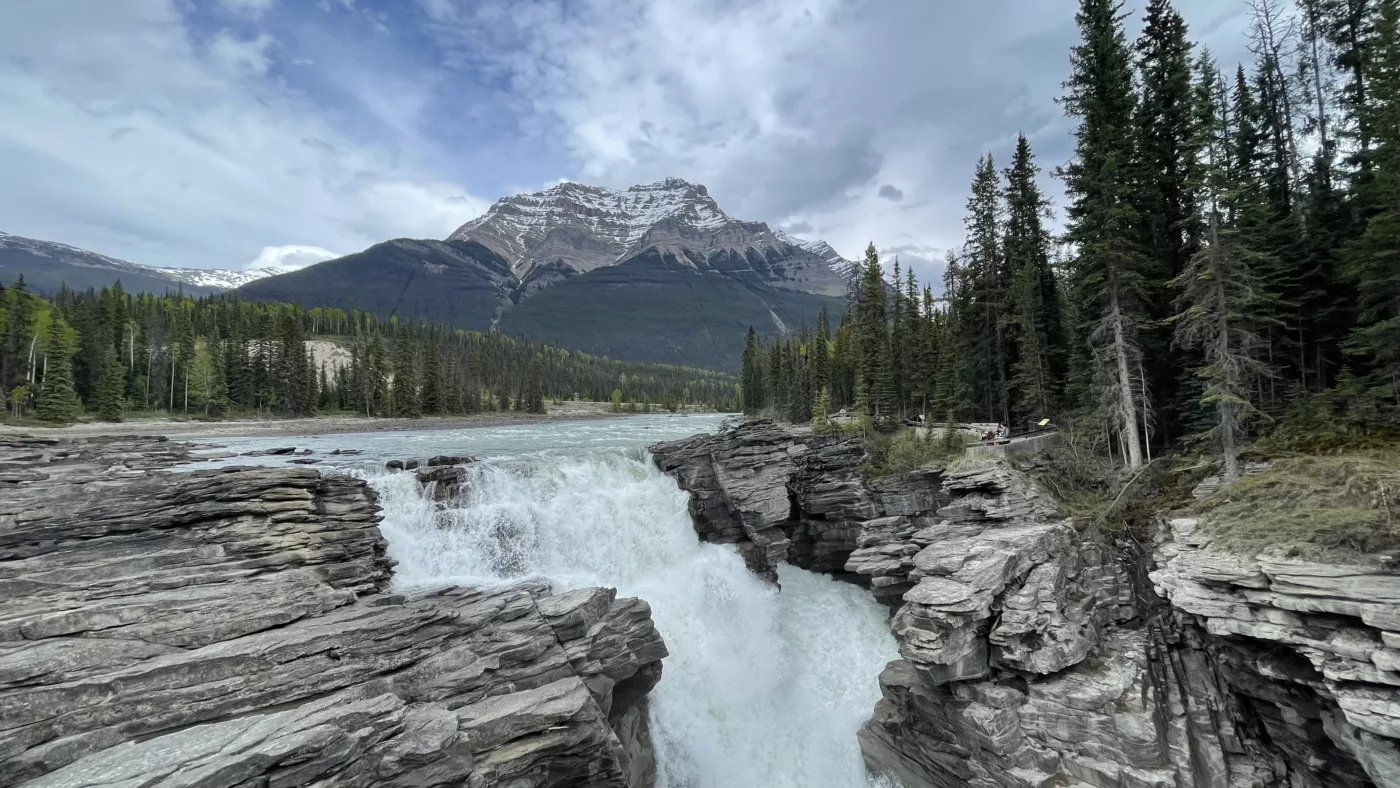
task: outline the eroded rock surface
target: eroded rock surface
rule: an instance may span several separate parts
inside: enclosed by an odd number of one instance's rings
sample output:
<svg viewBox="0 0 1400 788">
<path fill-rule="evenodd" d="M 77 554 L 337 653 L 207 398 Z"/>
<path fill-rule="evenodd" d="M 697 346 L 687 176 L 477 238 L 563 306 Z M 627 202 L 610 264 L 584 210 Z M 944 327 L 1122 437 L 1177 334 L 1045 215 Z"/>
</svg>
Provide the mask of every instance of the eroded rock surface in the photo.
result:
<svg viewBox="0 0 1400 788">
<path fill-rule="evenodd" d="M 764 421 L 751 421 L 734 428 L 651 447 L 652 456 L 661 469 L 672 476 L 691 494 L 689 508 L 698 534 L 703 541 L 737 545 L 751 570 L 776 582 L 776 566 L 784 561 L 820 571 L 840 571 L 857 542 L 861 522 L 876 515 L 877 507 L 856 473 L 865 453 L 857 440 L 804 434 Z"/>
<path fill-rule="evenodd" d="M 652 447 L 658 465 L 692 493 L 691 510 L 698 534 L 709 541 L 737 543 L 754 570 L 767 575 L 782 560 L 855 579 L 892 608 L 890 621 L 902 655 L 879 676 L 883 697 L 859 735 L 869 771 L 894 777 L 907 788 L 1086 786 L 1105 788 L 1400 786 L 1400 702 L 1400 577 L 1363 567 L 1244 557 L 1208 550 L 1191 521 L 1177 521 L 1154 557 L 1151 545 L 1082 537 L 1028 477 L 999 462 L 955 474 L 931 467 L 897 477 L 861 481 L 859 445 L 762 422 L 742 422 L 718 433 Z"/>
<path fill-rule="evenodd" d="M 1176 609 L 1211 636 L 1212 646 L 1229 681 L 1272 740 L 1285 744 L 1280 750 L 1292 769 L 1326 785 L 1365 785 L 1367 776 L 1377 785 L 1400 786 L 1400 576 L 1377 565 L 1308 561 L 1275 554 L 1248 556 L 1213 547 L 1197 518 L 1171 519 L 1151 580 Z"/>
<path fill-rule="evenodd" d="M 384 464 L 387 470 L 413 472 L 425 495 L 440 505 L 456 499 L 466 489 L 468 476 L 467 466 L 477 461 L 474 457 L 462 455 L 442 455 L 424 459 L 390 460 Z"/>
<path fill-rule="evenodd" d="M 84 441 L 4 440 L 0 446 L 0 785 L 73 786 L 115 785 L 649 786 L 656 776 L 645 713 L 646 694 L 658 682 L 666 650 L 644 601 L 617 598 L 612 589 L 583 589 L 556 596 L 542 583 L 488 590 L 454 588 L 416 595 L 394 594 L 375 496 L 361 481 L 300 468 L 231 468 L 175 474 L 164 469 L 189 457 L 185 448 L 156 439 L 122 438 Z"/>
</svg>

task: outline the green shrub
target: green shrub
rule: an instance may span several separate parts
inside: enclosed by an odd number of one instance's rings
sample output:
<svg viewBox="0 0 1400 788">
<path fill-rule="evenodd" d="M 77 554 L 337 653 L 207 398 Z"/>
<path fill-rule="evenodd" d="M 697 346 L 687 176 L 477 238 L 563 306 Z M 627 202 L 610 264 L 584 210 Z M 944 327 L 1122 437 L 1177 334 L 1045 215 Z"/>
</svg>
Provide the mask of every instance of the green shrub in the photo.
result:
<svg viewBox="0 0 1400 788">
<path fill-rule="evenodd" d="M 902 428 L 893 433 L 868 432 L 868 450 L 871 456 L 865 467 L 866 478 L 874 478 L 905 473 L 930 465 L 943 466 L 964 453 L 965 444 L 950 445 L 945 441 L 932 437 L 920 438 L 916 429 Z"/>
</svg>

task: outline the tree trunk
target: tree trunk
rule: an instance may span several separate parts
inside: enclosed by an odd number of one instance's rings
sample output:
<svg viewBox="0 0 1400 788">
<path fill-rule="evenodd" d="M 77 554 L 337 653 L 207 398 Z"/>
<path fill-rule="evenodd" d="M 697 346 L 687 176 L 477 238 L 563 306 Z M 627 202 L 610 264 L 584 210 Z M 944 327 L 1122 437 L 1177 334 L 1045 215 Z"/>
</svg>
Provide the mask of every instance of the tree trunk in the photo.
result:
<svg viewBox="0 0 1400 788">
<path fill-rule="evenodd" d="M 1123 329 L 1124 316 L 1122 313 L 1116 289 L 1110 287 L 1110 318 L 1112 322 L 1114 350 L 1117 372 L 1123 437 L 1125 442 L 1129 467 L 1134 470 L 1141 467 L 1143 461 L 1137 419 L 1137 406 L 1134 398 L 1127 339 Z"/>
<path fill-rule="evenodd" d="M 1316 18 L 1316 6 L 1309 4 L 1305 6 L 1306 23 L 1308 26 L 1307 41 L 1311 54 L 1311 61 L 1313 68 L 1313 89 L 1318 121 L 1319 143 L 1325 152 L 1329 145 L 1328 120 L 1322 70 L 1323 66 L 1322 55 L 1318 43 L 1323 33 L 1319 30 L 1320 20 Z"/>
</svg>

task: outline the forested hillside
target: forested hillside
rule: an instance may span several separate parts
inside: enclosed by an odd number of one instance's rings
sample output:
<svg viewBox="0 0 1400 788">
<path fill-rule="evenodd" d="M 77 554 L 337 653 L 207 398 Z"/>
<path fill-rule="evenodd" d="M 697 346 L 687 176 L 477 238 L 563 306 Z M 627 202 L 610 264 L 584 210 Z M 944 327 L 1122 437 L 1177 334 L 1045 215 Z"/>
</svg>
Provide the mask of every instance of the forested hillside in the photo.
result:
<svg viewBox="0 0 1400 788">
<path fill-rule="evenodd" d="M 471 413 L 494 410 L 545 411 L 548 400 L 575 399 L 676 407 L 689 404 L 732 409 L 736 398 L 734 380 L 720 373 L 679 367 L 622 363 L 503 336 L 394 320 L 382 321 L 364 312 L 245 302 L 233 297 L 129 295 L 117 287 L 79 293 L 64 289 L 52 300 L 28 292 L 23 284 L 0 290 L 0 382 L 11 418 L 31 417 L 54 423 L 72 422 L 88 410 L 104 420 L 118 420 L 131 411 L 208 416 L 242 415 L 301 416 L 340 411 L 399 416 Z M 331 340 L 349 349 L 348 364 L 318 364 L 306 344 L 312 338 Z"/>
<path fill-rule="evenodd" d="M 1238 475 L 1238 447 L 1285 416 L 1310 419 L 1323 429 L 1395 424 L 1400 403 L 1400 0 L 1254 0 L 1250 64 L 1221 64 L 1191 40 L 1186 22 L 1166 0 L 1149 0 L 1137 40 L 1130 40 L 1120 2 L 1081 0 L 1077 20 L 1082 39 L 1070 54 L 1071 70 L 1059 102 L 1076 125 L 1076 156 L 1056 173 L 1068 190 L 1064 236 L 1055 237 L 1029 140 L 1022 135 L 1005 169 L 988 153 L 977 163 L 966 213 L 967 242 L 950 257 L 941 298 L 893 266 L 897 288 L 888 295 L 873 244 L 866 254 L 861 299 L 829 339 L 825 319 L 811 332 L 762 347 L 751 331 L 744 356 L 743 393 L 745 410 L 774 409 L 796 421 L 848 404 L 880 421 L 919 411 L 932 420 L 1004 422 L 1021 430 L 1030 420 L 1052 417 L 1137 469 L 1153 448 L 1206 439 L 1224 453 L 1228 475 Z"/>
</svg>

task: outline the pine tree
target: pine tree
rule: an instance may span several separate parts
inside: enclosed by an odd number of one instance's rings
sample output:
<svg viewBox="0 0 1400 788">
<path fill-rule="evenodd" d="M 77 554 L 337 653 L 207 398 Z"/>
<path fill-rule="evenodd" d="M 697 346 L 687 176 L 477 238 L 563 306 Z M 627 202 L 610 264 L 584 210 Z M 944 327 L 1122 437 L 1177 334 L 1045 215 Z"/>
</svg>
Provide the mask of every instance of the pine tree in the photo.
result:
<svg viewBox="0 0 1400 788">
<path fill-rule="evenodd" d="M 814 389 L 818 391 L 828 388 L 830 377 L 831 360 L 829 347 L 831 341 L 828 314 L 824 305 L 818 316 L 816 331 L 810 342 L 809 355 L 811 366 L 811 382 Z"/>
<path fill-rule="evenodd" d="M 537 365 L 532 365 L 523 388 L 522 403 L 523 407 L 517 409 L 534 414 L 546 414 L 543 391 L 540 380 L 541 373 Z"/>
<path fill-rule="evenodd" d="M 95 389 L 94 408 L 100 421 L 120 422 L 122 417 L 126 384 L 125 371 L 113 346 L 109 343 L 104 343 L 102 350 Z"/>
<path fill-rule="evenodd" d="M 313 386 L 312 365 L 307 362 L 304 328 L 299 308 L 283 309 L 278 319 L 278 340 L 273 362 L 274 367 L 272 384 L 285 415 L 308 415 L 314 411 L 315 396 Z"/>
<path fill-rule="evenodd" d="M 1162 404 L 1159 421 L 1162 434 L 1168 438 L 1175 434 L 1188 397 L 1178 390 L 1181 368 L 1193 363 L 1172 350 L 1169 333 L 1162 322 L 1171 314 L 1175 294 L 1167 284 L 1184 270 L 1198 244 L 1200 231 L 1190 186 L 1198 157 L 1194 148 L 1192 70 L 1186 23 L 1168 0 L 1149 0 L 1146 9 L 1143 32 L 1136 44 L 1140 97 L 1135 112 L 1135 166 L 1131 178 L 1135 194 L 1132 198 L 1141 221 L 1139 238 L 1147 260 L 1143 270 L 1146 285 L 1142 296 L 1143 320 L 1139 327 L 1143 350 L 1159 362 L 1150 365 L 1149 386 Z"/>
<path fill-rule="evenodd" d="M 35 408 L 35 417 L 41 421 L 65 424 L 77 420 L 82 412 L 82 406 L 74 387 L 72 363 L 72 349 L 66 336 L 67 325 L 58 315 L 52 315 L 44 343 L 44 375 Z"/>
<path fill-rule="evenodd" d="M 394 415 L 400 417 L 415 417 L 421 414 L 418 386 L 418 369 L 415 344 L 401 334 L 395 341 L 395 351 L 392 386 L 390 395 L 393 406 Z"/>
<path fill-rule="evenodd" d="M 1379 0 L 1379 9 L 1375 23 L 1376 41 L 1373 64 L 1369 72 L 1371 102 L 1366 108 L 1366 126 L 1373 132 L 1372 177 L 1360 188 L 1363 201 L 1374 209 L 1361 236 L 1344 247 L 1344 263 L 1360 297 L 1358 315 L 1362 322 L 1347 339 L 1347 350 L 1372 372 L 1372 384 L 1395 403 L 1400 405 L 1400 0 Z"/>
<path fill-rule="evenodd" d="M 782 355 L 776 340 L 767 350 L 764 366 L 765 372 L 763 386 L 765 407 L 770 408 L 776 413 L 786 412 L 787 404 L 786 397 L 788 392 L 782 368 Z"/>
<path fill-rule="evenodd" d="M 902 379 L 899 384 L 904 406 L 921 412 L 928 394 L 920 369 L 920 346 L 922 339 L 923 316 L 921 310 L 922 306 L 919 289 L 912 266 L 905 270 L 901 317 L 902 323 L 899 342 L 895 346 L 895 352 L 898 357 Z"/>
<path fill-rule="evenodd" d="M 248 407 L 253 401 L 252 388 L 248 358 L 248 345 L 243 320 L 235 318 L 230 324 L 228 337 L 221 355 L 230 404 L 235 407 Z"/>
<path fill-rule="evenodd" d="M 930 287 L 925 285 L 922 294 L 922 314 L 919 322 L 915 364 L 918 383 L 916 388 L 920 393 L 920 416 L 925 420 L 938 409 L 930 410 L 935 401 L 940 348 L 939 339 L 939 328 L 941 324 L 941 315 L 936 310 L 935 300 Z"/>
<path fill-rule="evenodd" d="M 1140 185 L 1139 210 L 1145 219 L 1146 244 L 1168 278 L 1180 274 L 1191 257 L 1193 239 L 1198 235 L 1189 184 L 1197 157 L 1191 146 L 1193 138 L 1193 92 L 1190 51 L 1186 23 L 1168 0 L 1149 0 L 1144 19 L 1144 30 L 1136 45 L 1142 89 L 1135 113 Z"/>
<path fill-rule="evenodd" d="M 365 411 L 366 417 L 385 413 L 388 398 L 387 367 L 382 339 L 376 334 L 367 338 L 362 337 L 359 344 L 359 349 L 357 370 L 358 386 L 356 409 Z"/>
<path fill-rule="evenodd" d="M 1240 185 L 1233 182 L 1228 160 L 1230 132 L 1222 82 L 1212 96 L 1205 96 L 1201 112 L 1214 120 L 1203 136 L 1204 166 L 1200 186 L 1207 230 L 1201 248 L 1175 283 L 1181 290 L 1178 313 L 1173 319 L 1178 343 L 1203 349 L 1203 365 L 1195 373 L 1206 382 L 1200 403 L 1216 410 L 1211 434 L 1223 454 L 1226 480 L 1232 482 L 1240 477 L 1239 453 L 1247 420 L 1261 415 L 1252 398 L 1256 380 L 1270 371 L 1256 356 L 1264 344 L 1256 329 L 1267 321 L 1269 306 L 1260 277 L 1254 271 L 1266 258 L 1249 248 L 1247 238 L 1229 223 L 1229 202 Z"/>
<path fill-rule="evenodd" d="M 742 360 L 741 380 L 743 401 L 743 412 L 753 416 L 764 408 L 763 375 L 761 369 L 761 351 L 755 330 L 750 325 L 746 337 Z"/>
<path fill-rule="evenodd" d="M 890 345 L 885 283 L 877 251 L 873 242 L 868 245 L 862 267 L 860 286 L 860 300 L 857 306 L 858 362 L 857 401 L 864 395 L 863 413 L 882 419 L 891 418 L 893 408 L 893 384 L 890 366 Z"/>
<path fill-rule="evenodd" d="M 960 262 L 959 302 L 956 311 L 960 319 L 960 356 L 964 366 L 965 384 L 976 412 L 990 421 L 1009 421 L 1009 378 L 1011 361 L 1004 320 L 1009 311 L 1009 278 L 1006 273 L 1001 234 L 1004 213 L 1000 178 L 991 155 L 979 159 L 964 224 L 968 235 Z"/>
<path fill-rule="evenodd" d="M 1369 112 L 1372 97 L 1373 49 L 1382 36 L 1378 35 L 1375 10 L 1378 0 L 1324 0 L 1321 9 L 1324 15 L 1323 27 L 1331 46 L 1334 62 L 1344 78 L 1337 102 L 1341 110 L 1338 136 L 1350 141 L 1347 163 L 1353 170 L 1353 190 L 1362 190 L 1371 177 L 1374 115 Z"/>
<path fill-rule="evenodd" d="M 892 280 L 893 286 L 889 292 L 890 301 L 889 320 L 889 380 L 887 385 L 890 390 L 892 415 L 903 411 L 906 400 L 905 382 L 906 372 L 906 303 L 903 289 L 903 277 L 897 256 L 893 262 Z"/>
<path fill-rule="evenodd" d="M 210 335 L 207 340 L 210 357 L 210 371 L 209 390 L 206 402 L 206 412 L 213 416 L 223 416 L 230 408 L 229 391 L 225 370 L 226 366 L 223 356 L 225 349 L 225 344 L 220 341 L 217 327 Z"/>
<path fill-rule="evenodd" d="M 1096 350 L 1092 358 L 1100 371 L 1101 403 L 1117 425 L 1130 467 L 1136 469 L 1143 464 L 1143 428 L 1147 412 L 1139 374 L 1142 360 L 1137 335 L 1143 312 L 1141 301 L 1147 284 L 1144 275 L 1150 264 L 1139 243 L 1140 218 L 1133 202 L 1132 167 L 1135 151 L 1131 134 L 1135 112 L 1132 67 L 1122 25 L 1121 3 L 1114 0 L 1082 0 L 1076 19 L 1082 39 L 1071 54 L 1072 72 L 1062 101 L 1067 115 L 1077 119 L 1076 158 L 1062 170 L 1070 197 L 1068 237 L 1079 248 L 1072 275 L 1078 311 L 1083 322 L 1078 331 Z"/>
<path fill-rule="evenodd" d="M 445 392 L 446 382 L 437 343 L 432 337 L 422 342 L 422 377 L 421 408 L 423 413 L 433 415 L 444 413 L 447 409 Z"/>
<path fill-rule="evenodd" d="M 934 413 L 950 421 L 965 415 L 966 405 L 966 398 L 961 386 L 962 378 L 962 366 L 957 354 L 958 348 L 952 316 L 943 311 L 935 329 L 937 336 L 938 355 L 934 396 Z"/>
<path fill-rule="evenodd" d="M 13 286 L 2 293 L 6 314 L 4 340 L 0 347 L 0 394 L 6 394 L 13 389 L 30 383 L 30 357 L 34 338 L 31 333 L 31 322 L 33 318 L 33 309 L 23 276 L 21 274 Z"/>
<path fill-rule="evenodd" d="M 178 311 L 172 319 L 174 326 L 172 352 L 170 370 L 170 386 L 167 400 L 170 411 L 174 412 L 178 404 L 182 412 L 188 413 L 189 395 L 189 370 L 195 359 L 196 343 L 192 310 L 188 309 L 183 301 L 179 301 Z"/>
<path fill-rule="evenodd" d="M 853 406 L 855 402 L 855 396 L 858 361 L 857 317 L 853 308 L 843 315 L 833 338 L 831 360 L 828 377 L 833 399 L 833 404 L 838 407 Z"/>
<path fill-rule="evenodd" d="M 1016 349 L 1011 379 L 1013 418 L 1018 421 L 1036 416 L 1047 417 L 1055 411 L 1063 394 L 1065 370 L 1064 355 L 1066 340 L 1061 322 L 1062 312 L 1058 284 L 1050 264 L 1050 236 L 1043 223 L 1049 212 L 1048 203 L 1041 194 L 1037 182 L 1038 171 L 1028 140 L 1020 135 L 1011 167 L 1006 172 L 1006 192 L 1007 218 L 1002 246 L 1011 275 L 1010 312 L 1011 343 Z"/>
<path fill-rule="evenodd" d="M 830 389 L 822 388 L 813 405 L 811 422 L 814 433 L 821 434 L 831 429 L 830 417 L 831 405 Z"/>
</svg>

